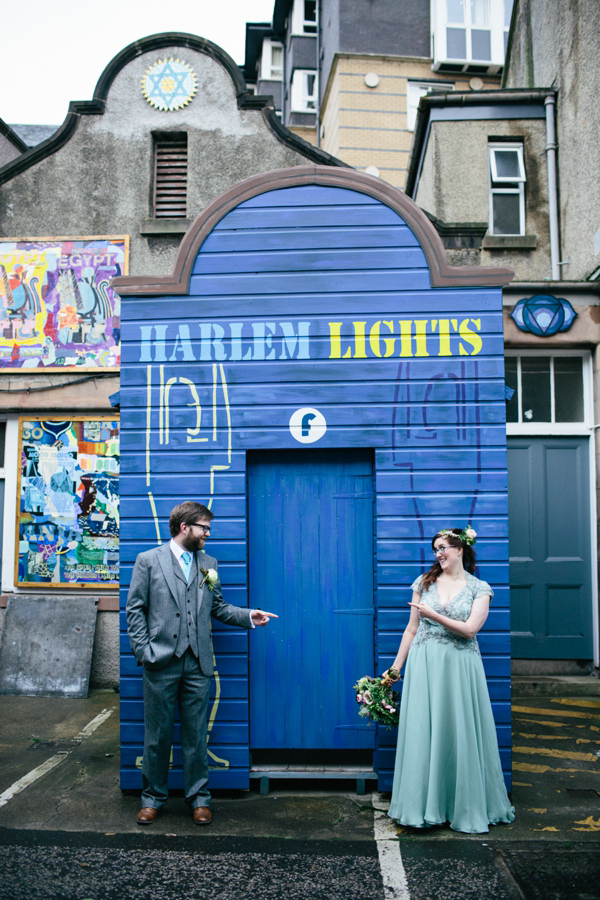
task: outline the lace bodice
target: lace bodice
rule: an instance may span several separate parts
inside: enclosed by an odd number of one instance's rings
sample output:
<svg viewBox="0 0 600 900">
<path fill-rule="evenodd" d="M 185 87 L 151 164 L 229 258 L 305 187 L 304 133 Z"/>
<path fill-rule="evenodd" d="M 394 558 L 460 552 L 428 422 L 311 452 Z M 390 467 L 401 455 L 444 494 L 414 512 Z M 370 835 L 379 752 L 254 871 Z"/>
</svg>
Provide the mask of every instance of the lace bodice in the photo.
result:
<svg viewBox="0 0 600 900">
<path fill-rule="evenodd" d="M 425 602 L 442 615 L 455 620 L 463 622 L 467 620 L 470 614 L 473 601 L 479 597 L 488 595 L 493 597 L 493 592 L 489 584 L 467 573 L 467 584 L 446 604 L 441 603 L 435 581 L 424 594 L 420 587 L 423 576 L 419 576 L 411 587 L 413 591 L 417 591 Z M 421 619 L 418 630 L 411 644 L 411 649 L 430 640 L 434 640 L 443 643 L 449 644 L 460 650 L 466 650 L 480 655 L 479 645 L 476 637 L 470 638 L 465 638 L 448 630 L 442 624 L 426 619 Z"/>
</svg>

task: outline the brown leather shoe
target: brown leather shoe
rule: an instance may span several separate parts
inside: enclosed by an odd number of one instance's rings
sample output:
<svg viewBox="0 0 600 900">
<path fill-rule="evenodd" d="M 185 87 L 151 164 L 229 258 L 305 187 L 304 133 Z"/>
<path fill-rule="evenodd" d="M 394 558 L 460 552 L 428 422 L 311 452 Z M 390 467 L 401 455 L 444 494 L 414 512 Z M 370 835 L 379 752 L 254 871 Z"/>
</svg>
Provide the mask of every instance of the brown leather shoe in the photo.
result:
<svg viewBox="0 0 600 900">
<path fill-rule="evenodd" d="M 195 808 L 194 807 L 192 815 L 194 823 L 200 825 L 207 825 L 211 823 L 212 819 L 212 814 L 209 807 L 204 807 L 200 806 Z"/>
<path fill-rule="evenodd" d="M 142 825 L 146 825 L 150 824 L 156 820 L 158 812 L 157 808 L 147 807 L 143 807 L 139 812 L 137 816 L 137 820 L 138 824 Z"/>
</svg>

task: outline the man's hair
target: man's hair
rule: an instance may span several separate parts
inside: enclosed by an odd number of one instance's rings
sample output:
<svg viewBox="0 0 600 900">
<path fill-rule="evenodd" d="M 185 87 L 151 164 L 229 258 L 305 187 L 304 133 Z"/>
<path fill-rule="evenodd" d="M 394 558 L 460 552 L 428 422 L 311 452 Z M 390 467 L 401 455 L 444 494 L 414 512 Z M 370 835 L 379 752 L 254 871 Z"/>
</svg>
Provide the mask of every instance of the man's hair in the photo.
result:
<svg viewBox="0 0 600 900">
<path fill-rule="evenodd" d="M 194 501 L 186 501 L 174 507 L 171 512 L 169 522 L 170 533 L 172 537 L 176 537 L 180 532 L 182 523 L 190 525 L 198 521 L 198 519 L 204 518 L 211 520 L 214 518 L 213 513 L 204 505 Z"/>
</svg>

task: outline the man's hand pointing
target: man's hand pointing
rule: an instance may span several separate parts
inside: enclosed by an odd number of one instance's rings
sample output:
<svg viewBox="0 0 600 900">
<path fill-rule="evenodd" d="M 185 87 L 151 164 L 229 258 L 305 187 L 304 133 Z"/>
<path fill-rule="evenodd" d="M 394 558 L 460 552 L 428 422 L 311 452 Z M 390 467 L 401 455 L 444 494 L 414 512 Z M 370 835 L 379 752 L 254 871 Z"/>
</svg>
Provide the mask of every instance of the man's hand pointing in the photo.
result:
<svg viewBox="0 0 600 900">
<path fill-rule="evenodd" d="M 270 618 L 278 618 L 277 614 L 274 614 L 257 609 L 254 609 L 251 614 L 252 621 L 255 626 L 264 626 L 268 623 Z"/>
</svg>

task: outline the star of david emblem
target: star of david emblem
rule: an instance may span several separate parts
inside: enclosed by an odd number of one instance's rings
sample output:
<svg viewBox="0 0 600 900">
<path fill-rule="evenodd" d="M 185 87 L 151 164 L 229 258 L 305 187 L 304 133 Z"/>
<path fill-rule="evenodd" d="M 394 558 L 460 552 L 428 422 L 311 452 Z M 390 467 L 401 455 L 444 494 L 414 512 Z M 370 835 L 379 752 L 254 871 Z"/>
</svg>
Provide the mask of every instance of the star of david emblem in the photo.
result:
<svg viewBox="0 0 600 900">
<path fill-rule="evenodd" d="M 197 88 L 197 77 L 191 66 L 181 60 L 172 58 L 168 60 L 160 60 L 146 71 L 142 80 L 142 91 L 145 98 L 155 108 L 165 111 L 173 111 L 184 107 L 192 100 Z"/>
</svg>

